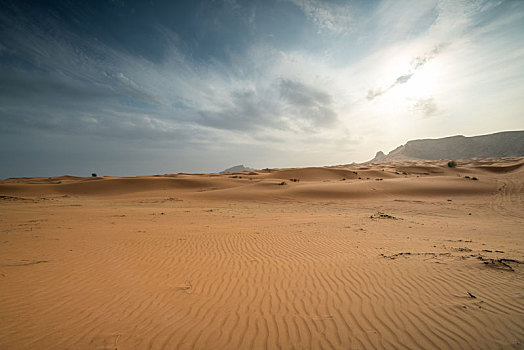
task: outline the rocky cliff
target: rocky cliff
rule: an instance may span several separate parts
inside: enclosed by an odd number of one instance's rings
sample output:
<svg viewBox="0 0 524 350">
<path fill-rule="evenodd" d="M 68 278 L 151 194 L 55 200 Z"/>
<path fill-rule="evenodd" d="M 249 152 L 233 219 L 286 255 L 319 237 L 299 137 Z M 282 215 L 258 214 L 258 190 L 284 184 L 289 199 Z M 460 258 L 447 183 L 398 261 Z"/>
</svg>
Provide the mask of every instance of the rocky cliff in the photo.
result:
<svg viewBox="0 0 524 350">
<path fill-rule="evenodd" d="M 370 162 L 378 162 L 399 161 L 413 159 L 435 160 L 442 159 L 454 159 L 516 157 L 524 156 L 524 131 L 507 131 L 486 135 L 470 137 L 466 137 L 461 135 L 448 137 L 437 139 L 430 139 L 412 140 L 390 152 L 386 155 L 380 150 Z"/>
</svg>

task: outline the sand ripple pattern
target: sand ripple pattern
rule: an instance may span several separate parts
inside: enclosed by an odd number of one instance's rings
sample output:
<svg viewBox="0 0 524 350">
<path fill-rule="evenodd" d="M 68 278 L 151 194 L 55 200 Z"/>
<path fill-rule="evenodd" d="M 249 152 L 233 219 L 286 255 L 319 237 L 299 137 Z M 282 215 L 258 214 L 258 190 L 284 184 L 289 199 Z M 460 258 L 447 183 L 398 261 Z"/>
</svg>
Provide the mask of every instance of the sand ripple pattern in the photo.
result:
<svg viewBox="0 0 524 350">
<path fill-rule="evenodd" d="M 114 348 L 118 338 L 118 348 L 185 349 L 466 349 L 497 348 L 502 344 L 520 346 L 524 337 L 524 297 L 510 293 L 523 284 L 522 275 L 483 270 L 472 274 L 467 265 L 461 267 L 423 263 L 414 259 L 387 260 L 379 257 L 372 249 L 358 248 L 358 243 L 342 229 L 312 223 L 279 224 L 265 219 L 258 222 L 254 229 L 238 225 L 235 230 L 225 224 L 196 229 L 190 225 L 177 228 L 174 221 L 156 231 L 105 238 L 66 261 L 58 261 L 26 267 L 4 267 L 3 271 L 18 279 L 1 288 L 9 291 L 0 300 L 2 323 L 0 343 L 7 347 L 14 340 L 23 348 Z M 464 292 L 473 288 L 479 299 L 471 299 Z M 16 276 L 11 269 L 26 269 Z"/>
<path fill-rule="evenodd" d="M 524 184 L 518 175 L 513 174 L 498 180 L 498 188 L 491 206 L 499 213 L 506 216 L 524 219 Z"/>
<path fill-rule="evenodd" d="M 99 212 L 93 212 L 75 228 L 79 249 L 68 254 L 48 258 L 48 262 L 26 266 L 2 266 L 0 283 L 3 292 L 0 300 L 0 347 L 11 348 L 173 349 L 478 349 L 523 347 L 524 319 L 523 275 L 519 270 L 512 273 L 478 267 L 480 263 L 467 261 L 450 264 L 433 264 L 416 257 L 393 260 L 382 258 L 375 246 L 363 244 L 361 232 L 347 228 L 332 220 L 344 212 L 328 204 L 322 216 L 296 214 L 285 206 L 279 212 L 261 212 L 260 206 L 241 209 L 222 208 L 213 212 L 200 210 L 198 214 L 170 211 L 163 217 L 136 211 L 134 225 L 126 225 L 127 218 L 101 217 Z M 369 220 L 368 216 L 346 219 L 361 225 Z M 308 205 L 297 203 L 293 210 L 307 210 Z M 478 298 L 470 298 L 465 291 L 472 291 Z"/>
</svg>

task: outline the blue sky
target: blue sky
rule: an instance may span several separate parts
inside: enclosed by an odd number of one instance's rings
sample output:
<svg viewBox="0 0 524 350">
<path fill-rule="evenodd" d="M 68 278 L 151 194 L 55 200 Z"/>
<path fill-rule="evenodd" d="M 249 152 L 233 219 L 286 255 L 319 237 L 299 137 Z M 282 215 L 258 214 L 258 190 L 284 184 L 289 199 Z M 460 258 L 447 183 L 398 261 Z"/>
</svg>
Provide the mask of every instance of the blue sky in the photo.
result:
<svg viewBox="0 0 524 350">
<path fill-rule="evenodd" d="M 237 0 L 195 1 L 7 1 L 3 1 L 0 17 L 0 177 L 22 176 L 81 175 L 127 175 L 218 171 L 238 163 L 257 168 L 346 164 L 368 160 L 379 150 L 387 152 L 410 139 L 443 137 L 459 134 L 469 136 L 524 128 L 524 1 L 397 0 L 383 1 L 320 1 L 308 0 L 242 1 Z"/>
</svg>

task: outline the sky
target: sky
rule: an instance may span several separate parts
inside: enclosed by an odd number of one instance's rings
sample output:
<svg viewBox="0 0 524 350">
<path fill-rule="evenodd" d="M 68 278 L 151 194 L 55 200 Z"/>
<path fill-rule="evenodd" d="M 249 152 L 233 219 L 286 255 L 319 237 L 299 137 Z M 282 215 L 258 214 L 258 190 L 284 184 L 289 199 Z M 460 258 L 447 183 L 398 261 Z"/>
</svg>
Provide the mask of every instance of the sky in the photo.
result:
<svg viewBox="0 0 524 350">
<path fill-rule="evenodd" d="M 443 0 L 323 1 L 316 0 L 114 1 L 27 1 L 3 0 L 0 9 L 0 178 L 29 176 L 86 175 L 92 174 L 121 176 L 190 172 L 216 172 L 240 163 L 253 168 L 338 165 L 370 160 L 379 149 L 386 153 L 409 140 L 460 135 L 471 136 L 524 128 L 524 1 Z"/>
</svg>

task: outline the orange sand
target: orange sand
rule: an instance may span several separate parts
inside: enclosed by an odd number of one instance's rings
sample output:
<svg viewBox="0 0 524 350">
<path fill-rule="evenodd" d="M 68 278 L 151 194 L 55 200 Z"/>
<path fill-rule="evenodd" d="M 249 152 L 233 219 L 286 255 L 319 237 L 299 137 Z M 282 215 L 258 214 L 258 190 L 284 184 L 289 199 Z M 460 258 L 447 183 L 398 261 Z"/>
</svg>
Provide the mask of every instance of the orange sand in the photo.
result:
<svg viewBox="0 0 524 350">
<path fill-rule="evenodd" d="M 423 349 L 524 349 L 524 159 L 460 161 L 458 168 L 450 169 L 442 162 L 356 165 L 321 168 L 271 170 L 231 174 L 171 175 L 129 178 L 85 178 L 67 177 L 0 180 L 0 349 Z"/>
</svg>

